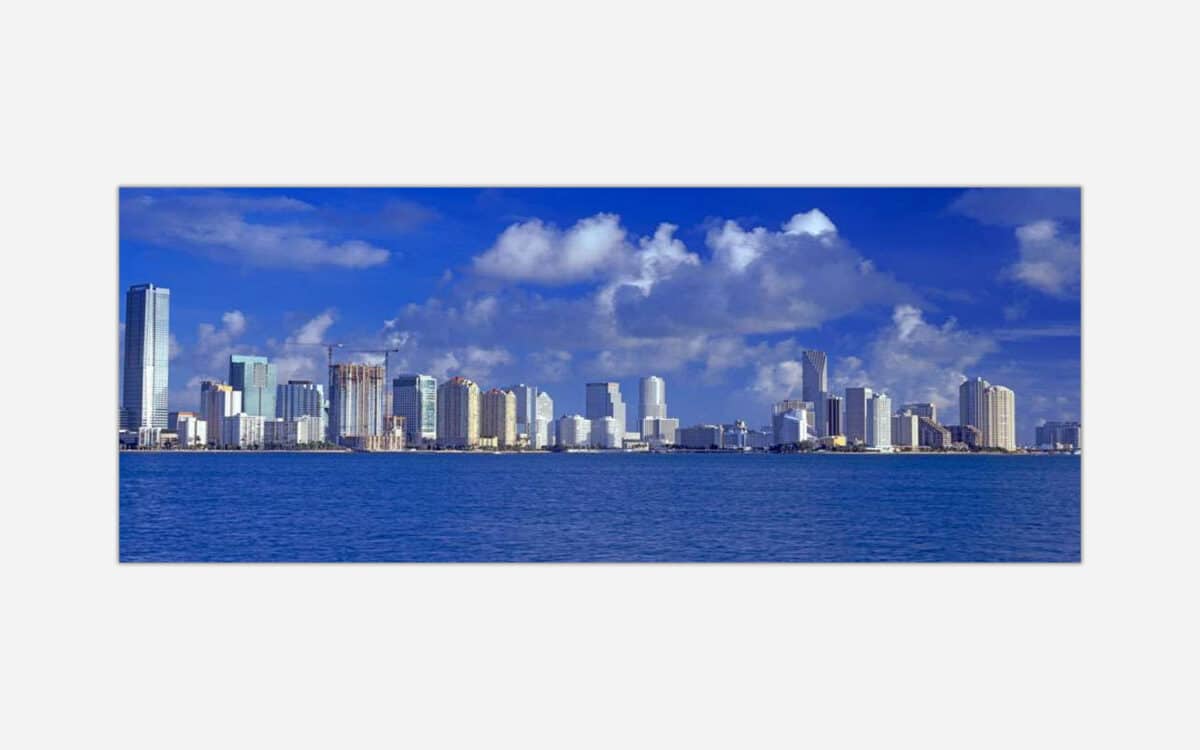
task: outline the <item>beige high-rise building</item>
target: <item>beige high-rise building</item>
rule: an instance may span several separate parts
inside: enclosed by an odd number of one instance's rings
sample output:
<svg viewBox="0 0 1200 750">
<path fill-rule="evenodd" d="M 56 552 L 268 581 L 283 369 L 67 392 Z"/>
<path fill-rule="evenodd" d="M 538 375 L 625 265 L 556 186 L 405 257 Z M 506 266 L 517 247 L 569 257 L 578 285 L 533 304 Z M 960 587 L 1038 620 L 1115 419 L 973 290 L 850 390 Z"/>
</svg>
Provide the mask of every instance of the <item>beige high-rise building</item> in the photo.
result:
<svg viewBox="0 0 1200 750">
<path fill-rule="evenodd" d="M 512 391 L 493 388 L 482 395 L 482 411 L 480 436 L 496 438 L 498 448 L 515 447 L 517 440 L 517 395 Z"/>
<path fill-rule="evenodd" d="M 330 370 L 329 436 L 331 441 L 341 443 L 343 439 L 382 435 L 387 405 L 387 389 L 386 374 L 383 366 L 357 363 L 334 364 Z"/>
<path fill-rule="evenodd" d="M 480 428 L 480 393 L 477 384 L 469 379 L 457 376 L 439 385 L 437 393 L 437 442 L 444 447 L 461 448 L 473 448 L 479 446 Z"/>
<path fill-rule="evenodd" d="M 984 390 L 983 405 L 984 424 L 981 429 L 984 447 L 991 448 L 998 448 L 1008 451 L 1016 450 L 1015 425 L 1015 394 L 1010 388 L 997 385 L 991 385 Z"/>
</svg>

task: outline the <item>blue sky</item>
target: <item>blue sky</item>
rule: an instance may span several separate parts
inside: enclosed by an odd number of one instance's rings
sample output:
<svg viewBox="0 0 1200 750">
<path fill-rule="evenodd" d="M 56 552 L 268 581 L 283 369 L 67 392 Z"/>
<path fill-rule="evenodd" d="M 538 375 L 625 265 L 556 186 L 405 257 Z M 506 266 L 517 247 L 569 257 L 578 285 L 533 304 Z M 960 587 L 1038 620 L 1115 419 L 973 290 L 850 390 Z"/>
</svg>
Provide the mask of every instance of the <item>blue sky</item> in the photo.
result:
<svg viewBox="0 0 1200 750">
<path fill-rule="evenodd" d="M 616 378 L 635 415 L 638 376 L 657 373 L 667 379 L 669 411 L 684 422 L 746 420 L 754 426 L 767 422 L 770 402 L 800 393 L 800 350 L 813 347 L 829 352 L 832 386 L 864 385 L 887 391 L 896 402 L 933 400 L 948 424 L 957 421 L 956 386 L 966 374 L 1009 386 L 1017 393 L 1018 442 L 1033 441 L 1033 427 L 1043 420 L 1080 417 L 1080 194 L 1077 189 L 789 188 L 190 189 L 125 188 L 120 193 L 120 305 L 127 286 L 148 281 L 171 289 L 171 409 L 194 408 L 200 378 L 225 378 L 229 353 L 262 353 L 278 361 L 282 377 L 323 379 L 324 352 L 310 344 L 333 340 L 346 345 L 338 361 L 379 359 L 353 350 L 393 347 L 392 370 L 468 375 L 486 387 L 526 381 L 551 393 L 558 414 L 582 411 L 585 381 Z"/>
</svg>

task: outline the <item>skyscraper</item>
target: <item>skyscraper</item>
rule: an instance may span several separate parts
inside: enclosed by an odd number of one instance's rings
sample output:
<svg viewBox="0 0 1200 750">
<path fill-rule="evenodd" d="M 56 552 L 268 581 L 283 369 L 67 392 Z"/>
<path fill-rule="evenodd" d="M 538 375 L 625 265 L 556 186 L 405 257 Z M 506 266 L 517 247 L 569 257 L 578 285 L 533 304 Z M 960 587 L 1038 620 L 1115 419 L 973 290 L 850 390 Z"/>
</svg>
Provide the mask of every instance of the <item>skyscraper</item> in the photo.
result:
<svg viewBox="0 0 1200 750">
<path fill-rule="evenodd" d="M 665 393 L 665 382 L 661 377 L 655 376 L 642 377 L 639 386 L 639 426 L 646 418 L 667 418 L 667 409 Z"/>
<path fill-rule="evenodd" d="M 866 446 L 881 449 L 890 449 L 892 445 L 892 426 L 891 403 L 890 399 L 885 393 L 876 393 L 867 401 L 866 416 Z"/>
<path fill-rule="evenodd" d="M 230 355 L 229 372 L 229 384 L 242 393 L 242 412 L 255 416 L 260 416 L 270 419 L 276 418 L 276 368 L 265 356 L 239 355 Z"/>
<path fill-rule="evenodd" d="M 169 317 L 169 290 L 152 284 L 132 285 L 126 293 L 122 398 L 120 428 L 134 430 L 144 427 L 167 428 L 168 418 Z"/>
<path fill-rule="evenodd" d="M 984 424 L 981 429 L 985 447 L 1012 451 L 1016 449 L 1015 428 L 1015 394 L 1010 388 L 992 384 L 984 392 L 983 402 Z"/>
<path fill-rule="evenodd" d="M 494 388 L 481 395 L 481 409 L 480 436 L 496 438 L 498 447 L 502 448 L 515 446 L 517 441 L 517 396 L 511 391 Z"/>
<path fill-rule="evenodd" d="M 528 436 L 532 445 L 533 441 L 533 432 L 536 426 L 536 402 L 538 394 L 538 387 L 521 383 L 516 385 L 508 386 L 500 390 L 510 391 L 516 396 L 516 417 L 517 431 Z"/>
<path fill-rule="evenodd" d="M 386 376 L 383 365 L 351 364 L 334 364 L 330 371 L 329 440 L 339 443 L 346 439 L 383 435 L 385 413 L 387 402 Z"/>
<path fill-rule="evenodd" d="M 892 442 L 895 447 L 902 447 L 908 449 L 915 449 L 919 444 L 920 431 L 919 430 L 920 418 L 910 410 L 903 410 L 892 417 L 891 434 Z"/>
<path fill-rule="evenodd" d="M 867 422 L 868 418 L 867 405 L 872 397 L 872 389 L 865 387 L 846 388 L 845 395 L 845 435 L 848 442 L 867 442 Z"/>
<path fill-rule="evenodd" d="M 805 350 L 802 355 L 802 400 L 815 404 L 821 401 L 821 394 L 828 391 L 827 372 L 827 356 L 825 352 L 814 350 Z"/>
<path fill-rule="evenodd" d="M 937 408 L 935 404 L 927 402 L 920 402 L 905 404 L 900 407 L 900 412 L 908 411 L 920 418 L 927 418 L 937 423 Z"/>
<path fill-rule="evenodd" d="M 983 431 L 986 418 L 983 401 L 984 393 L 990 384 L 979 376 L 965 381 L 959 387 L 959 424 L 973 426 Z"/>
<path fill-rule="evenodd" d="M 437 439 L 439 444 L 445 447 L 460 448 L 472 448 L 478 446 L 480 433 L 480 395 L 478 385 L 469 379 L 457 376 L 439 385 L 437 393 Z"/>
<path fill-rule="evenodd" d="M 224 427 L 225 420 L 242 413 L 241 392 L 234 389 L 231 385 L 212 381 L 202 381 L 200 388 L 200 397 L 199 414 L 206 423 L 207 437 L 209 442 L 218 446 L 223 445 Z"/>
<path fill-rule="evenodd" d="M 540 391 L 536 398 L 535 427 L 530 436 L 531 445 L 536 448 L 548 448 L 554 444 L 555 425 L 553 416 L 554 406 L 553 400 L 547 392 Z"/>
<path fill-rule="evenodd" d="M 393 404 L 393 415 L 405 417 L 406 443 L 411 446 L 419 446 L 422 442 L 431 443 L 437 439 L 437 383 L 435 378 L 429 375 L 417 374 L 402 374 L 392 380 Z"/>
<path fill-rule="evenodd" d="M 610 416 L 615 418 L 623 435 L 626 428 L 626 418 L 625 405 L 622 400 L 619 384 L 615 382 L 594 382 L 586 384 L 586 411 L 585 416 L 590 420 Z"/>
<path fill-rule="evenodd" d="M 843 398 L 835 394 L 827 393 L 825 399 L 825 409 L 823 415 L 826 421 L 824 436 L 843 435 Z"/>
<path fill-rule="evenodd" d="M 310 436 L 308 441 L 315 442 L 326 439 L 326 427 L 325 404 L 323 385 L 306 380 L 290 380 L 285 384 L 281 384 L 276 387 L 275 416 L 291 422 L 307 416 L 317 424 L 309 429 L 316 436 Z"/>
</svg>

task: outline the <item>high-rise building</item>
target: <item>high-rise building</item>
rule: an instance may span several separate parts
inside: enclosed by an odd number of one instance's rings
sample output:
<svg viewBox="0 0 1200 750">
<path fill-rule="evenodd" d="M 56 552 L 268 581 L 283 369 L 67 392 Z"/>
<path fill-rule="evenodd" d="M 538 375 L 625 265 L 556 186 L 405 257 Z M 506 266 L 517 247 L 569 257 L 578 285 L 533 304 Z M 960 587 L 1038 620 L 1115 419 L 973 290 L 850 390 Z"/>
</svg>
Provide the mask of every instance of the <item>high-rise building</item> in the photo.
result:
<svg viewBox="0 0 1200 750">
<path fill-rule="evenodd" d="M 537 449 L 550 448 L 554 443 L 555 424 L 553 415 L 554 405 L 552 397 L 544 391 L 539 391 L 536 398 L 534 430 L 530 436 L 530 444 Z"/>
<path fill-rule="evenodd" d="M 590 441 L 593 447 L 607 449 L 618 449 L 623 447 L 624 432 L 615 417 L 608 416 L 590 420 Z"/>
<path fill-rule="evenodd" d="M 873 395 L 872 389 L 867 387 L 852 387 L 845 390 L 845 418 L 844 433 L 849 443 L 857 442 L 866 443 L 868 431 L 868 417 L 867 406 Z"/>
<path fill-rule="evenodd" d="M 229 384 L 242 393 L 243 412 L 252 415 L 272 419 L 276 418 L 276 368 L 266 357 L 234 354 L 230 356 L 229 369 Z"/>
<path fill-rule="evenodd" d="M 182 412 L 178 418 L 176 428 L 179 446 L 186 448 L 203 447 L 208 443 L 207 430 L 207 422 L 191 412 Z"/>
<path fill-rule="evenodd" d="M 456 376 L 438 386 L 437 417 L 438 424 L 437 439 L 440 446 L 453 448 L 474 448 L 479 446 L 481 409 L 479 387 L 474 381 L 460 376 Z"/>
<path fill-rule="evenodd" d="M 981 429 L 984 441 L 984 447 L 997 448 L 1008 451 L 1016 450 L 1015 425 L 1015 394 L 1010 388 L 992 384 L 985 390 L 983 399 L 984 413 L 984 423 Z"/>
<path fill-rule="evenodd" d="M 824 436 L 844 435 L 843 414 L 843 398 L 835 394 L 827 393 L 825 399 L 825 409 L 823 415 L 825 419 L 825 427 Z"/>
<path fill-rule="evenodd" d="M 170 347 L 169 330 L 169 290 L 152 284 L 132 285 L 126 294 L 122 396 L 120 429 L 136 430 L 142 427 L 166 428 L 168 424 L 168 374 Z"/>
<path fill-rule="evenodd" d="M 324 390 L 324 385 L 305 380 L 290 380 L 285 384 L 281 384 L 276 386 L 275 416 L 288 421 L 294 421 L 304 417 L 310 418 L 308 440 L 303 442 L 321 442 L 326 439 L 327 425 Z"/>
<path fill-rule="evenodd" d="M 675 444 L 677 432 L 679 428 L 679 422 L 678 418 L 654 417 L 648 417 L 642 421 L 640 433 L 641 439 L 653 447 L 659 447 Z"/>
<path fill-rule="evenodd" d="M 498 448 L 514 447 L 517 442 L 517 395 L 511 391 L 493 388 L 481 395 L 481 414 L 480 437 L 496 438 Z"/>
<path fill-rule="evenodd" d="M 203 381 L 200 386 L 200 402 L 198 413 L 206 423 L 208 443 L 218 446 L 223 445 L 224 433 L 223 421 L 242 412 L 241 392 L 234 389 L 231 385 L 212 381 Z"/>
<path fill-rule="evenodd" d="M 803 400 L 816 404 L 822 400 L 821 394 L 828 391 L 827 356 L 825 352 L 814 350 L 805 350 L 802 355 L 802 394 Z"/>
<path fill-rule="evenodd" d="M 577 413 L 576 415 L 565 415 L 559 418 L 556 423 L 556 445 L 562 448 L 580 448 L 589 446 L 591 441 L 591 421 Z"/>
<path fill-rule="evenodd" d="M 929 417 L 918 417 L 918 445 L 935 449 L 942 450 L 950 448 L 953 441 L 950 431 Z"/>
<path fill-rule="evenodd" d="M 1080 422 L 1048 421 L 1042 425 L 1036 428 L 1036 445 L 1043 448 L 1081 450 L 1081 426 Z"/>
<path fill-rule="evenodd" d="M 920 417 L 908 410 L 904 410 L 892 417 L 891 430 L 891 441 L 893 446 L 898 448 L 913 449 L 919 447 L 919 423 Z"/>
<path fill-rule="evenodd" d="M 866 423 L 867 433 L 865 442 L 868 447 L 883 450 L 890 450 L 892 443 L 891 399 L 884 393 L 875 393 L 866 405 Z"/>
<path fill-rule="evenodd" d="M 331 442 L 341 443 L 345 439 L 379 435 L 383 433 L 387 404 L 387 389 L 385 367 L 381 365 L 345 363 L 332 365 L 330 372 L 329 438 Z"/>
<path fill-rule="evenodd" d="M 965 381 L 959 387 L 959 424 L 973 426 L 983 431 L 986 419 L 984 408 L 984 393 L 990 384 L 979 376 Z"/>
<path fill-rule="evenodd" d="M 654 376 L 642 377 L 639 384 L 639 426 L 646 418 L 667 418 L 667 408 L 665 392 L 665 382 L 662 377 Z"/>
<path fill-rule="evenodd" d="M 625 405 L 622 399 L 618 382 L 594 382 L 586 384 L 586 393 L 585 416 L 590 420 L 611 416 L 616 419 L 623 435 L 626 428 L 626 416 Z"/>
<path fill-rule="evenodd" d="M 808 421 L 809 413 L 804 407 L 776 411 L 772 419 L 772 428 L 775 445 L 796 445 L 808 439 L 810 434 L 810 429 Z"/>
<path fill-rule="evenodd" d="M 971 425 L 951 425 L 946 427 L 947 431 L 949 432 L 953 443 L 959 443 L 972 448 L 979 448 L 983 446 L 983 438 L 982 433 L 979 428 Z"/>
<path fill-rule="evenodd" d="M 539 391 L 537 387 L 522 383 L 502 388 L 502 390 L 514 393 L 516 400 L 516 431 L 527 436 L 531 445 L 535 442 L 533 434 L 536 428 L 537 410 L 537 398 Z"/>
<path fill-rule="evenodd" d="M 937 409 L 936 404 L 925 402 L 913 403 L 905 404 L 900 407 L 900 412 L 908 411 L 920 418 L 921 416 L 937 422 Z"/>
<path fill-rule="evenodd" d="M 437 382 L 433 376 L 421 374 L 402 374 L 392 380 L 393 403 L 393 415 L 405 417 L 406 443 L 412 447 L 435 442 L 437 438 Z"/>
</svg>

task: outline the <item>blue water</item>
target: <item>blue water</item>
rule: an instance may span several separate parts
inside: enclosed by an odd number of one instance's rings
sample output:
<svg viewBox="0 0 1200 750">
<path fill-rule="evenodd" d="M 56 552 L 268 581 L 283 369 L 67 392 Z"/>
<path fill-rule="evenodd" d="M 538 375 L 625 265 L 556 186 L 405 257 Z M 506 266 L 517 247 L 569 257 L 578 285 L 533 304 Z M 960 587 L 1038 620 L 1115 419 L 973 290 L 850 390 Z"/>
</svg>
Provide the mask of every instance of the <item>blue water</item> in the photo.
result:
<svg viewBox="0 0 1200 750">
<path fill-rule="evenodd" d="M 1079 457 L 910 455 L 560 454 L 549 455 L 222 453 L 123 453 L 120 457 L 120 560 L 125 561 L 355 561 L 359 562 L 492 561 L 1080 561 L 1080 461 Z"/>
</svg>

